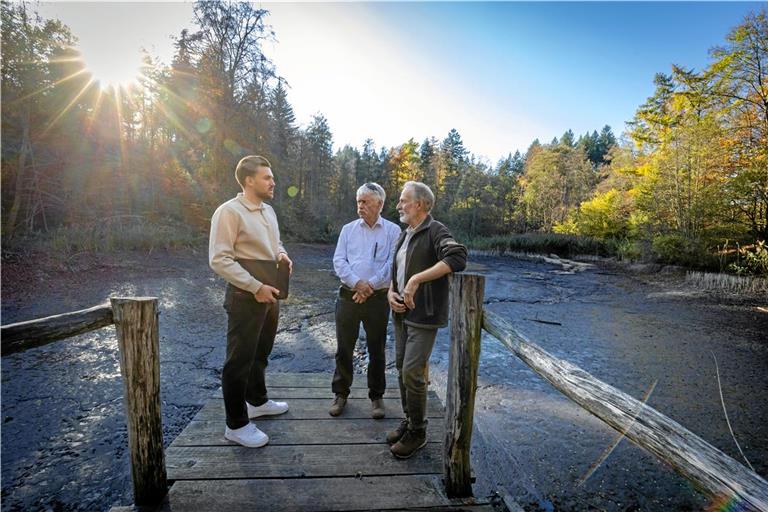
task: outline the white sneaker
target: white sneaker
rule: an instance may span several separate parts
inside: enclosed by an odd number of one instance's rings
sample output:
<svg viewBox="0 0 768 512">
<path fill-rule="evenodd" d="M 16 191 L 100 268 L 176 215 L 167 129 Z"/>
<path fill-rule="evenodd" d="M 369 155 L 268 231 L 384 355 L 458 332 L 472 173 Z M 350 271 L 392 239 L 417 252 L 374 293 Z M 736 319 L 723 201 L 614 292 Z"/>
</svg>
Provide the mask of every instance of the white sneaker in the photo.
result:
<svg viewBox="0 0 768 512">
<path fill-rule="evenodd" d="M 238 429 L 231 429 L 227 426 L 225 432 L 225 438 L 246 447 L 255 448 L 261 447 L 267 444 L 269 440 L 268 436 L 253 424 L 249 422 L 249 424 Z"/>
<path fill-rule="evenodd" d="M 249 418 L 254 418 L 267 415 L 278 415 L 287 412 L 289 408 L 287 402 L 276 402 L 272 400 L 270 400 L 259 406 L 254 406 L 246 402 L 248 415 Z"/>
</svg>

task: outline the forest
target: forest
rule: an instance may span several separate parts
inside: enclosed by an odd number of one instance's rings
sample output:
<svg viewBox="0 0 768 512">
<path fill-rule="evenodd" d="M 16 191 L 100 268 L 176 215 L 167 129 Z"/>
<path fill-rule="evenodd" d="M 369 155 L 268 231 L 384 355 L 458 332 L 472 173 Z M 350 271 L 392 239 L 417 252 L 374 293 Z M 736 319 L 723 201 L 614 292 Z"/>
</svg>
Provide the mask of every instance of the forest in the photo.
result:
<svg viewBox="0 0 768 512">
<path fill-rule="evenodd" d="M 167 65 L 147 53 L 137 87 L 102 89 L 90 75 L 75 48 L 76 34 L 58 20 L 41 18 L 30 4 L 2 2 L 2 235 L 4 252 L 37 249 L 67 254 L 85 251 L 189 247 L 206 238 L 213 209 L 239 190 L 232 174 L 237 160 L 248 154 L 261 154 L 271 160 L 277 183 L 274 205 L 286 240 L 332 243 L 343 224 L 356 217 L 354 193 L 363 182 L 378 181 L 389 194 L 383 215 L 394 219 L 396 201 L 404 181 L 420 180 L 431 186 L 437 197 L 434 215 L 472 247 L 482 249 L 585 253 L 746 274 L 768 275 L 768 18 L 765 9 L 748 15 L 711 49 L 707 67 L 696 71 L 679 62 L 651 77 L 656 89 L 617 136 L 609 125 L 581 135 L 567 129 L 551 141 L 532 140 L 525 153 L 516 151 L 492 165 L 465 146 L 458 129 L 417 141 L 404 132 L 402 145 L 384 148 L 361 132 L 362 147 L 335 147 L 331 120 L 318 112 L 305 126 L 298 123 L 289 99 L 291 86 L 262 50 L 275 36 L 267 11 L 248 3 L 196 2 L 190 26 L 174 37 L 175 57 Z M 361 126 L 374 122 L 360 106 Z"/>
</svg>

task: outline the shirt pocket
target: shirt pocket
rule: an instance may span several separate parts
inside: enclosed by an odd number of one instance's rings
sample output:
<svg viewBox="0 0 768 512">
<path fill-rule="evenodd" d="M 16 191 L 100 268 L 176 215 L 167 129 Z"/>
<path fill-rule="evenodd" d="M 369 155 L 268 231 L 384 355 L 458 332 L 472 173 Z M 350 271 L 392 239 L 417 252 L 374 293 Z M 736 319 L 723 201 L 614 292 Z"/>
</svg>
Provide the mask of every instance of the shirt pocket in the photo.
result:
<svg viewBox="0 0 768 512">
<path fill-rule="evenodd" d="M 384 264 L 387 260 L 389 252 L 393 249 L 385 243 L 379 242 L 374 245 L 375 251 L 371 250 L 374 252 L 373 261 L 378 265 Z"/>
<path fill-rule="evenodd" d="M 428 282 L 423 285 L 424 286 L 425 304 L 425 311 L 427 316 L 434 316 L 434 305 L 432 283 Z"/>
</svg>

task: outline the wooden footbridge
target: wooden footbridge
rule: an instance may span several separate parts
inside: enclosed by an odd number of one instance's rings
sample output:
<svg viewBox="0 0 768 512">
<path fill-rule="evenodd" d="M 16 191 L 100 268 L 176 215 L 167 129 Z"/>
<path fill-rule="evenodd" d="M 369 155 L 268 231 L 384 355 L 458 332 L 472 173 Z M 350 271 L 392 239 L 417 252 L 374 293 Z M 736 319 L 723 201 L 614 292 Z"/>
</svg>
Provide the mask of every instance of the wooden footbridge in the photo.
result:
<svg viewBox="0 0 768 512">
<path fill-rule="evenodd" d="M 342 417 L 333 418 L 327 413 L 332 400 L 329 374 L 267 373 L 271 398 L 288 401 L 290 408 L 288 413 L 267 419 L 259 418 L 253 421 L 271 437 L 265 448 L 249 449 L 223 439 L 223 401 L 219 392 L 209 399 L 187 427 L 166 450 L 166 465 L 171 486 L 161 509 L 165 511 L 194 510 L 227 511 L 251 508 L 273 511 L 331 511 L 408 509 L 486 511 L 494 510 L 486 500 L 471 498 L 448 498 L 442 480 L 442 462 L 444 423 L 443 407 L 435 392 L 431 390 L 428 402 L 428 445 L 408 460 L 398 460 L 392 456 L 384 439 L 387 431 L 396 428 L 402 417 L 396 377 L 388 374 L 388 388 L 385 398 L 387 419 L 371 420 L 371 403 L 367 396 L 364 376 L 357 377 Z"/>
<path fill-rule="evenodd" d="M 114 298 L 107 305 L 2 327 L 2 356 L 18 352 L 115 323 L 124 388 L 135 507 L 116 507 L 112 511 L 206 511 L 252 509 L 275 511 L 325 511 L 402 510 L 487 511 L 496 510 L 486 499 L 472 497 L 470 451 L 481 329 L 485 329 L 558 390 L 632 442 L 661 459 L 706 494 L 743 510 L 768 511 L 768 481 L 661 413 L 564 360 L 553 357 L 525 337 L 503 318 L 483 308 L 484 277 L 460 273 L 451 278 L 451 343 L 445 409 L 434 391 L 429 392 L 428 445 L 408 460 L 395 460 L 384 440 L 386 432 L 396 426 L 402 416 L 395 377 L 388 375 L 387 419 L 370 419 L 370 405 L 362 378 L 358 378 L 343 416 L 332 419 L 327 412 L 331 402 L 330 375 L 267 373 L 270 397 L 289 401 L 290 411 L 278 417 L 254 420 L 270 437 L 270 444 L 260 449 L 244 448 L 223 439 L 224 411 L 220 390 L 206 398 L 204 406 L 168 448 L 164 450 L 159 396 L 160 376 L 157 298 Z M 506 507 L 520 510 L 513 502 L 505 500 Z"/>
</svg>

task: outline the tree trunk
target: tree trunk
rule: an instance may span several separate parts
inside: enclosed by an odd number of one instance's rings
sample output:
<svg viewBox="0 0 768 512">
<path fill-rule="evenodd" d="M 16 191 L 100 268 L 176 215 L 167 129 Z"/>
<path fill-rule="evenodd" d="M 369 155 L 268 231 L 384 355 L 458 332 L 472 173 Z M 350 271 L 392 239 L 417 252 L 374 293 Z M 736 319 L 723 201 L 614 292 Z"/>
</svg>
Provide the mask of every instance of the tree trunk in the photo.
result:
<svg viewBox="0 0 768 512">
<path fill-rule="evenodd" d="M 28 100 L 22 117 L 22 141 L 18 158 L 14 195 L 12 205 L 8 215 L 8 219 L 6 223 L 6 235 L 9 239 L 13 238 L 16 233 L 17 218 L 23 202 L 24 186 L 26 179 L 26 161 L 28 156 L 31 151 L 30 130 L 30 108 Z"/>
</svg>

